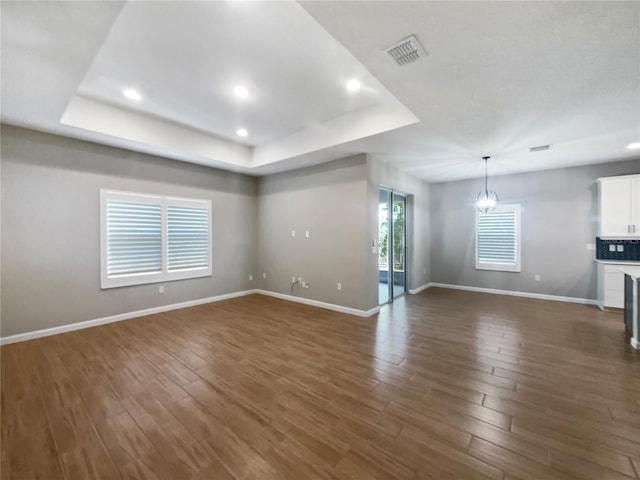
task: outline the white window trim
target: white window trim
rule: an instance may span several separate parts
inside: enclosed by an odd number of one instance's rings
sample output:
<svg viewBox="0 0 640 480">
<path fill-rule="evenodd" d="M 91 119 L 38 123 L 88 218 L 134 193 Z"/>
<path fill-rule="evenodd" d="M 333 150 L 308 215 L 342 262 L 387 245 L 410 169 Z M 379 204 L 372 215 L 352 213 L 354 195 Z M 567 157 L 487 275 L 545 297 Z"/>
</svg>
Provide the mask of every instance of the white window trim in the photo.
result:
<svg viewBox="0 0 640 480">
<path fill-rule="evenodd" d="M 507 205 L 499 205 L 492 211 L 496 212 L 507 211 L 516 213 L 516 265 L 509 264 L 495 263 L 480 262 L 478 254 L 479 250 L 478 246 L 479 242 L 478 219 L 480 213 L 476 207 L 475 226 L 475 269 L 480 270 L 500 271 L 509 272 L 521 272 L 521 208 L 520 204 L 509 204 Z"/>
<path fill-rule="evenodd" d="M 183 198 L 104 189 L 100 189 L 100 265 L 101 289 L 148 284 L 161 282 L 204 277 L 212 275 L 212 205 L 211 200 Z M 107 220 L 107 200 L 137 201 L 161 205 L 162 272 L 158 273 L 146 273 L 126 275 L 110 278 L 107 274 L 107 265 L 108 261 L 107 248 L 108 241 L 106 224 Z M 208 244 L 208 266 L 180 270 L 168 272 L 168 258 L 167 209 L 169 205 L 191 206 L 207 208 L 208 216 L 207 228 Z"/>
</svg>

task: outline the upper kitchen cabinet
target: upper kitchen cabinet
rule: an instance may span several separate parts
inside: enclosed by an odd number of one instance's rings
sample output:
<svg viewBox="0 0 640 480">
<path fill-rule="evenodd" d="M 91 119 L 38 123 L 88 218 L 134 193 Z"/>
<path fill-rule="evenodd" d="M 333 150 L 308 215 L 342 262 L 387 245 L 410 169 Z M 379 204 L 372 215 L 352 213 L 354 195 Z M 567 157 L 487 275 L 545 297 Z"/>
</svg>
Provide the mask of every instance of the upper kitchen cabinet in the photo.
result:
<svg viewBox="0 0 640 480">
<path fill-rule="evenodd" d="M 626 176 L 599 178 L 599 190 L 600 226 L 599 237 L 640 237 L 640 175 L 628 175 Z"/>
</svg>

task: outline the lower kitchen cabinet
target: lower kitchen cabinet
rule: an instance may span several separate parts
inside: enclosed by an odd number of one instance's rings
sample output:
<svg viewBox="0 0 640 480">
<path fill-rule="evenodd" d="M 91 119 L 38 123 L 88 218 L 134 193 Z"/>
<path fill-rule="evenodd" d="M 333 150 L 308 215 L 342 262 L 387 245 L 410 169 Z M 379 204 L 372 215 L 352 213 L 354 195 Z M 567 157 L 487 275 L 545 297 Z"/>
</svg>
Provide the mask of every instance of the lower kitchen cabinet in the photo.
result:
<svg viewBox="0 0 640 480">
<path fill-rule="evenodd" d="M 624 308 L 624 273 L 629 273 L 636 276 L 640 275 L 640 263 L 610 263 L 598 262 L 598 303 L 601 308 Z"/>
</svg>

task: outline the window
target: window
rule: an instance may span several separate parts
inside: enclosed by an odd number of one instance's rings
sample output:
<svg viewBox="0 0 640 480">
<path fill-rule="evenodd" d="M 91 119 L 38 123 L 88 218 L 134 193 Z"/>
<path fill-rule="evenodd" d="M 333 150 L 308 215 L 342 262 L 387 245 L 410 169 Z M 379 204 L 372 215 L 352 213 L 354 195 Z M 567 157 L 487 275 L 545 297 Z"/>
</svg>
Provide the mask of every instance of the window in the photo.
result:
<svg viewBox="0 0 640 480">
<path fill-rule="evenodd" d="M 101 189 L 101 289 L 207 276 L 212 275 L 211 260 L 211 202 L 207 200 L 188 199 L 116 191 Z"/>
<path fill-rule="evenodd" d="M 477 210 L 476 217 L 476 269 L 515 272 L 521 272 L 520 231 L 520 205 L 499 205 L 491 213 L 483 213 Z"/>
</svg>

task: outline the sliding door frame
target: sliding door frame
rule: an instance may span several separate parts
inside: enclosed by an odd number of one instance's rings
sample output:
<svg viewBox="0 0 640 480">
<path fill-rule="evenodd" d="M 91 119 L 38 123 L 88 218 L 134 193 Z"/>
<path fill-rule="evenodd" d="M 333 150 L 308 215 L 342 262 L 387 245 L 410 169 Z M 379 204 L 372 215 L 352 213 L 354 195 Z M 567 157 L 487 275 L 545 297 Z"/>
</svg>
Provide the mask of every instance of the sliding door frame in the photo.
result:
<svg viewBox="0 0 640 480">
<path fill-rule="evenodd" d="M 413 203 L 412 195 L 402 192 L 396 190 L 391 187 L 380 184 L 377 191 L 384 190 L 389 193 L 387 240 L 388 289 L 388 301 L 385 303 L 392 303 L 395 299 L 405 295 L 410 290 L 408 289 L 410 257 L 412 256 L 410 242 L 412 225 Z M 394 226 L 393 221 L 393 212 L 394 196 L 400 196 L 404 198 L 404 253 L 404 287 L 403 292 L 394 297 L 395 274 L 393 253 L 394 249 L 393 230 Z M 380 224 L 378 220 L 377 228 L 379 237 Z M 380 283 L 380 274 L 378 269 L 378 277 L 377 282 Z M 380 304 L 380 297 L 377 302 Z"/>
</svg>

